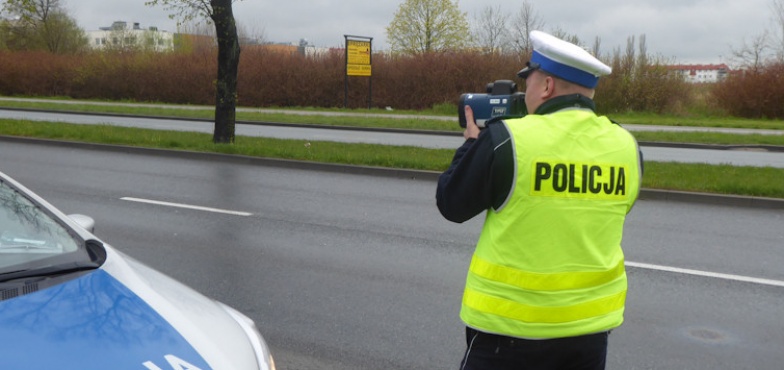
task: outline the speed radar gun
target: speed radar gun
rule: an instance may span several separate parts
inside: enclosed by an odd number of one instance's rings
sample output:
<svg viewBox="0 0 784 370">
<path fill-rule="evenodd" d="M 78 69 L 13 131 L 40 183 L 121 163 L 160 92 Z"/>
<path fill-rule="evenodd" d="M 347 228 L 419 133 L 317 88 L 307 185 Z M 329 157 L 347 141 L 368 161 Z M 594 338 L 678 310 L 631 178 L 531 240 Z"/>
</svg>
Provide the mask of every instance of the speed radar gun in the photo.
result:
<svg viewBox="0 0 784 370">
<path fill-rule="evenodd" d="M 506 118 L 517 118 L 525 116 L 528 113 L 525 105 L 525 93 L 517 92 L 517 84 L 510 80 L 498 80 L 487 85 L 487 93 L 468 93 L 462 94 L 459 100 L 458 109 L 459 123 L 461 127 L 466 128 L 466 120 L 464 109 L 466 105 L 471 106 L 477 126 L 483 129 L 490 120 Z"/>
</svg>

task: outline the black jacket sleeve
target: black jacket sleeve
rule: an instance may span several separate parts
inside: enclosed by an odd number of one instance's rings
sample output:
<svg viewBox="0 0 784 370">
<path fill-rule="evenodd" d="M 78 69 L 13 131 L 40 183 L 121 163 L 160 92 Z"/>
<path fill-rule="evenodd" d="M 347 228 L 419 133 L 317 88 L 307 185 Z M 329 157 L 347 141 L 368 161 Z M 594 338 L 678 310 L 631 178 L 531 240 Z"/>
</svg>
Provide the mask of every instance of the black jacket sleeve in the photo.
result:
<svg viewBox="0 0 784 370">
<path fill-rule="evenodd" d="M 440 212 L 447 219 L 451 221 L 461 223 L 490 208 L 499 208 L 506 199 L 512 186 L 514 167 L 512 145 L 508 132 L 502 123 L 498 122 L 493 124 L 482 130 L 477 139 L 468 139 L 456 152 L 450 166 L 439 178 L 436 194 L 436 202 Z"/>
</svg>

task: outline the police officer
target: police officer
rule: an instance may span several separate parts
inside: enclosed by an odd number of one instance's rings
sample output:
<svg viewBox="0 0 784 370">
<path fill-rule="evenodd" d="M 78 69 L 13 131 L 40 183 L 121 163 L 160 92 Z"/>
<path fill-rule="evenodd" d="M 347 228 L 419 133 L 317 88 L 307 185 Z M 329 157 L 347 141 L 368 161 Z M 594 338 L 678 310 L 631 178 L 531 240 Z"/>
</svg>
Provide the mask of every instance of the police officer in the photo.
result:
<svg viewBox="0 0 784 370">
<path fill-rule="evenodd" d="M 446 219 L 460 223 L 486 210 L 486 219 L 468 270 L 460 316 L 466 325 L 467 348 L 460 369 L 604 369 L 609 332 L 622 324 L 627 284 L 621 241 L 624 222 L 638 195 L 642 176 L 642 157 L 635 139 L 625 129 L 594 112 L 593 96 L 599 77 L 610 73 L 611 69 L 580 47 L 539 31 L 530 34 L 534 50 L 531 59 L 517 75 L 526 81 L 525 100 L 529 114 L 524 117 L 489 123 L 484 130 L 476 126 L 471 108 L 466 106 L 465 143 L 457 150 L 450 167 L 439 178 L 436 197 L 439 210 Z"/>
</svg>

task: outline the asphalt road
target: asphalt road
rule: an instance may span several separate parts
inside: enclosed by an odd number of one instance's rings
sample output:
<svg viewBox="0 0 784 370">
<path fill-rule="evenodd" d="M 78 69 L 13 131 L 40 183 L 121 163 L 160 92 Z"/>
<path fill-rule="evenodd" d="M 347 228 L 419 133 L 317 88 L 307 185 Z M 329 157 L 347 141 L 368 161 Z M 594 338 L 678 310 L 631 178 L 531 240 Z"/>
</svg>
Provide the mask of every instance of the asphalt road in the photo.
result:
<svg viewBox="0 0 784 370">
<path fill-rule="evenodd" d="M 454 135 L 411 134 L 394 132 L 382 132 L 354 130 L 331 129 L 327 127 L 313 128 L 289 126 L 236 125 L 236 136 L 257 136 L 308 141 L 330 141 L 352 143 L 367 143 L 389 145 L 403 145 L 433 148 L 455 149 L 463 143 L 462 136 Z M 748 150 L 728 150 L 655 147 L 645 146 L 641 148 L 645 159 L 655 161 L 693 163 L 728 164 L 739 166 L 765 166 L 784 168 L 784 153 Z M 41 112 L 35 112 L 0 109 L 0 118 L 54 121 L 81 124 L 104 124 L 151 129 L 213 133 L 213 122 L 167 119 L 159 119 Z M 649 130 L 689 130 L 681 127 L 663 127 L 643 126 L 637 127 L 629 125 L 629 129 Z M 782 132 L 770 130 L 733 130 L 738 133 L 758 132 L 764 134 L 782 134 Z M 725 132 L 729 129 L 716 129 Z"/>
<path fill-rule="evenodd" d="M 457 315 L 465 272 L 481 223 L 481 216 L 462 225 L 443 221 L 434 205 L 434 181 L 266 166 L 242 162 L 198 160 L 169 156 L 94 150 L 0 141 L 0 168 L 68 213 L 85 213 L 97 219 L 97 235 L 124 252 L 249 315 L 257 322 L 275 354 L 280 369 L 456 369 L 464 348 L 462 327 Z M 611 335 L 607 369 L 779 369 L 784 359 L 784 322 L 781 318 L 784 301 L 784 215 L 781 211 L 659 201 L 639 201 L 628 220 L 624 240 L 630 284 L 625 324 Z M 211 207 L 211 211 L 181 208 L 185 205 Z M 144 200 L 170 203 L 152 205 Z"/>
</svg>

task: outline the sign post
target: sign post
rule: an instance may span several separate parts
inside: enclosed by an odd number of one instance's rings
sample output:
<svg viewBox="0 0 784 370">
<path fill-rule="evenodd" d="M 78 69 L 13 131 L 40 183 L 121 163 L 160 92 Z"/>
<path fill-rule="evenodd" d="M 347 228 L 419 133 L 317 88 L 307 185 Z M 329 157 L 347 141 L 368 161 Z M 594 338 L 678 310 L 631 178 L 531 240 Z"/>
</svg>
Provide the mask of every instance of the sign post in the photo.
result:
<svg viewBox="0 0 784 370">
<path fill-rule="evenodd" d="M 344 107 L 347 107 L 348 95 L 348 77 L 352 76 L 369 77 L 368 106 L 369 110 L 372 105 L 372 38 L 360 36 L 344 35 L 345 40 L 346 62 L 346 71 L 344 79 Z"/>
</svg>

